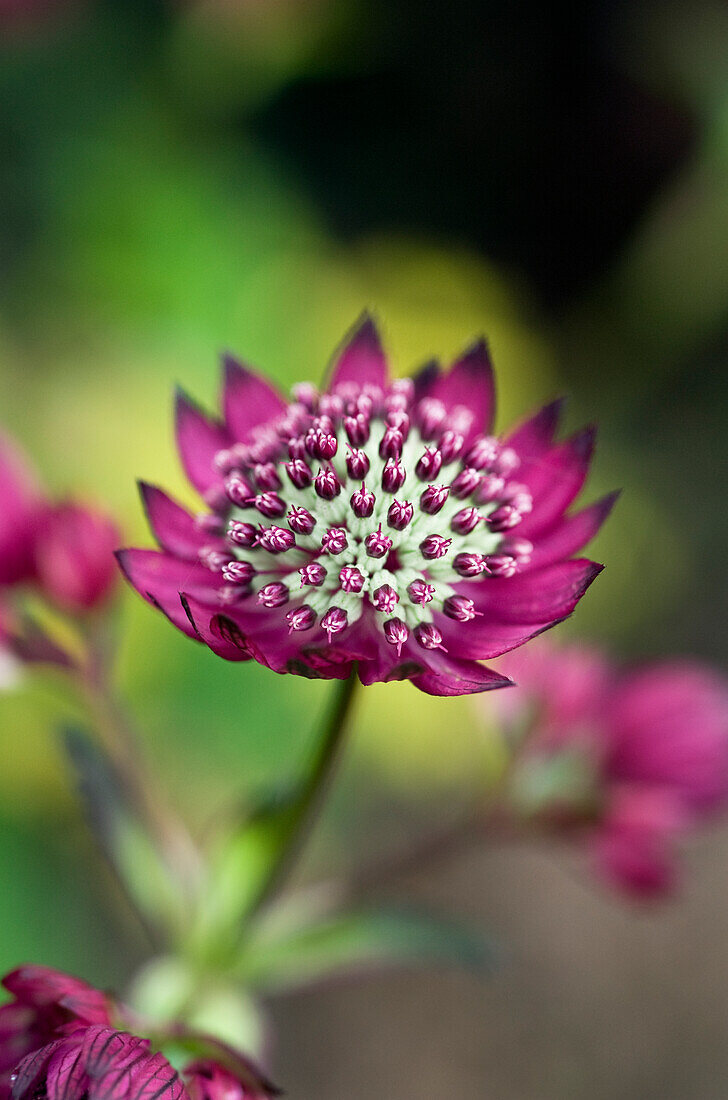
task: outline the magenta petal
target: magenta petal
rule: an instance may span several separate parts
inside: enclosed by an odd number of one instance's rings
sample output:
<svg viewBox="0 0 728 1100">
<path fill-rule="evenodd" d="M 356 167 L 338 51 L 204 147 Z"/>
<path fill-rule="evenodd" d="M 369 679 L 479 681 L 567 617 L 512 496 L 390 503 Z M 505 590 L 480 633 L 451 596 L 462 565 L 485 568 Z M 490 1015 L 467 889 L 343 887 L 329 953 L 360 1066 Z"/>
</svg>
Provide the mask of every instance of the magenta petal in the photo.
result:
<svg viewBox="0 0 728 1100">
<path fill-rule="evenodd" d="M 490 356 L 485 341 L 481 339 L 463 354 L 455 363 L 449 372 L 441 375 L 436 379 L 430 390 L 430 396 L 443 402 L 448 411 L 457 406 L 467 407 L 474 416 L 473 425 L 469 437 L 481 432 L 490 432 L 495 412 L 495 382 Z"/>
<path fill-rule="evenodd" d="M 56 1052 L 50 1061 L 46 1075 L 45 1089 L 48 1100 L 78 1100 L 86 1093 L 87 1079 L 83 1046 L 78 1043 L 67 1043 Z"/>
<path fill-rule="evenodd" d="M 559 620 L 570 614 L 596 576 L 602 571 L 603 566 L 583 558 L 564 562 L 510 578 L 489 578 L 484 581 L 459 586 L 458 590 L 476 601 L 476 607 L 488 617 L 503 623 L 534 624 Z"/>
<path fill-rule="evenodd" d="M 89 1100 L 181 1100 L 185 1095 L 184 1085 L 179 1074 L 160 1052 L 150 1055 L 146 1055 L 134 1065 L 133 1071 L 120 1074 L 112 1068 L 109 1072 L 92 1083 L 89 1092 Z"/>
<path fill-rule="evenodd" d="M 215 454 L 229 446 L 232 441 L 226 429 L 217 421 L 209 417 L 189 398 L 179 389 L 176 397 L 175 418 L 175 427 L 178 449 L 185 472 L 198 492 L 204 496 L 211 490 L 217 489 L 221 483 L 221 477 L 214 467 Z"/>
<path fill-rule="evenodd" d="M 525 516 L 519 526 L 519 535 L 529 538 L 549 529 L 568 507 L 582 488 L 587 475 L 594 448 L 595 430 L 590 426 L 562 444 L 550 450 L 528 468 L 517 474 L 527 485 L 533 496 L 533 511 Z"/>
<path fill-rule="evenodd" d="M 245 441 L 252 429 L 276 417 L 286 409 L 286 402 L 266 380 L 252 371 L 230 355 L 223 356 L 224 382 L 222 401 L 225 421 L 230 434 L 235 440 Z"/>
<path fill-rule="evenodd" d="M 359 386 L 370 385 L 385 389 L 387 382 L 387 363 L 376 326 L 370 314 L 364 313 L 344 342 L 333 363 L 327 388 L 331 390 L 344 383 L 353 383 Z"/>
<path fill-rule="evenodd" d="M 413 685 L 425 693 L 433 696 L 450 697 L 483 692 L 489 690 L 512 686 L 512 681 L 504 675 L 470 660 L 462 660 L 434 650 L 427 653 L 427 670 L 422 674 L 411 677 Z"/>
<path fill-rule="evenodd" d="M 209 607 L 205 607 L 186 593 L 180 593 L 180 600 L 184 611 L 196 635 L 218 656 L 231 661 L 246 661 L 253 658 L 265 664 L 260 653 L 245 634 L 233 616 L 225 612 L 212 613 Z"/>
<path fill-rule="evenodd" d="M 612 804 L 593 837 L 591 847 L 596 869 L 610 884 L 639 899 L 649 899 L 663 896 L 673 891 L 676 883 L 677 866 L 673 857 L 672 845 L 687 824 L 680 802 L 671 792 L 653 788 L 625 787 L 614 790 Z"/>
<path fill-rule="evenodd" d="M 434 387 L 442 374 L 442 370 L 438 361 L 431 360 L 426 363 L 413 374 L 412 379 L 415 389 L 414 398 L 415 402 L 419 401 L 424 397 L 431 396 Z"/>
<path fill-rule="evenodd" d="M 2 984 L 18 1001 L 40 1008 L 61 1004 L 81 1020 L 90 1023 L 107 1024 L 109 1020 L 108 1002 L 105 995 L 82 981 L 48 967 L 29 965 L 15 969 L 3 978 Z"/>
<path fill-rule="evenodd" d="M 93 1037 L 85 1046 L 86 1068 L 90 1083 L 88 1090 L 88 1100 L 127 1100 L 156 1072 L 158 1059 L 164 1056 L 149 1053 L 149 1040 L 126 1033 L 118 1032 L 106 1033 Z"/>
<path fill-rule="evenodd" d="M 62 1045 L 65 1040 L 56 1040 L 34 1051 L 23 1058 L 16 1068 L 11 1092 L 12 1100 L 19 1100 L 33 1091 L 43 1075 L 51 1058 Z"/>
<path fill-rule="evenodd" d="M 514 448 L 523 460 L 538 458 L 552 443 L 564 405 L 564 399 L 560 398 L 543 407 L 540 411 L 524 422 L 509 435 L 506 440 L 507 445 Z"/>
<path fill-rule="evenodd" d="M 524 568 L 528 571 L 567 559 L 587 545 L 596 534 L 610 513 L 620 494 L 617 490 L 599 501 L 571 516 L 565 517 L 548 532 L 538 537 L 529 564 Z"/>
<path fill-rule="evenodd" d="M 218 589 L 219 577 L 202 566 L 182 561 L 160 551 L 136 549 L 126 549 L 117 552 L 116 556 L 122 570 L 130 583 L 145 600 L 161 611 L 180 629 L 189 637 L 197 637 L 180 603 L 179 593 L 183 591 L 207 605 L 217 609 L 219 605 Z"/>
<path fill-rule="evenodd" d="M 161 489 L 140 480 L 139 488 L 145 510 L 151 530 L 160 546 L 170 553 L 184 560 L 197 563 L 200 549 L 204 546 L 219 545 L 221 549 L 226 545 L 223 539 L 215 540 L 197 526 L 194 516 L 172 499 Z"/>
<path fill-rule="evenodd" d="M 722 804 L 728 796 L 728 690 L 723 680 L 709 670 L 691 662 L 672 660 L 641 669 L 625 677 L 613 695 L 609 712 L 610 750 L 607 766 L 612 778 L 637 784 L 656 785 L 672 791 L 693 811 L 706 814 Z"/>
<path fill-rule="evenodd" d="M 436 623 L 442 634 L 445 647 L 454 657 L 479 660 L 490 660 L 524 644 L 546 630 L 557 624 L 562 619 L 550 619 L 536 623 L 507 623 L 485 617 L 478 617 L 465 624 L 456 623 L 442 615 L 437 615 Z"/>
</svg>

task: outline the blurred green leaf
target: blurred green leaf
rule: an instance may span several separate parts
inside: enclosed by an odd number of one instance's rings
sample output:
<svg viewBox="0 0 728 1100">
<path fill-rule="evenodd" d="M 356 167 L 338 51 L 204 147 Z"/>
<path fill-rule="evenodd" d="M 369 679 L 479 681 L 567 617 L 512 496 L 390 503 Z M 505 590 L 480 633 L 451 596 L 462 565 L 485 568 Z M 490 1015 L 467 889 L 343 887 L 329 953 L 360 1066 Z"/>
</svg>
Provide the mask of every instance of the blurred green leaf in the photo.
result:
<svg viewBox="0 0 728 1100">
<path fill-rule="evenodd" d="M 238 974 L 249 989 L 288 990 L 348 974 L 395 965 L 443 963 L 482 973 L 489 972 L 495 963 L 496 950 L 477 929 L 412 907 L 397 906 L 343 914 L 288 930 L 282 936 L 271 938 L 264 932 L 249 942 L 238 964 Z"/>
<path fill-rule="evenodd" d="M 272 865 L 286 841 L 299 806 L 298 788 L 266 796 L 222 841 L 210 859 L 210 874 L 198 926 L 194 929 L 192 947 L 203 952 L 213 951 L 216 957 L 224 958 L 238 940 L 240 923 L 259 897 Z"/>
<path fill-rule="evenodd" d="M 188 904 L 180 888 L 142 823 L 113 764 L 88 735 L 78 728 L 69 728 L 64 731 L 65 748 L 76 776 L 87 818 L 96 838 L 144 923 L 161 930 L 178 932 Z"/>
</svg>

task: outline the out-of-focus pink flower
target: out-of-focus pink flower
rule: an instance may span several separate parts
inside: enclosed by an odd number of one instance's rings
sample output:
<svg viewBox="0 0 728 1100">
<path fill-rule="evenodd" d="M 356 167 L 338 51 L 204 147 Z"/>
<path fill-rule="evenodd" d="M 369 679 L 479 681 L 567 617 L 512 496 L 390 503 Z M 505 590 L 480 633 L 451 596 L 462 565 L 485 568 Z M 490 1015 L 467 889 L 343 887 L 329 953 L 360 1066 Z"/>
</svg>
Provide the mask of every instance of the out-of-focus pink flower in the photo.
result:
<svg viewBox="0 0 728 1100">
<path fill-rule="evenodd" d="M 566 821 L 579 824 L 597 871 L 615 886 L 640 897 L 668 892 L 676 882 L 675 843 L 700 822 L 728 803 L 728 684 L 711 670 L 694 662 L 671 660 L 632 670 L 618 670 L 596 651 L 573 646 L 558 650 L 541 641 L 528 651 L 512 655 L 501 662 L 519 686 L 508 694 L 506 720 L 533 723 L 520 773 L 528 777 L 528 790 L 537 796 L 532 804 L 542 822 Z M 575 774 L 585 779 L 581 787 L 568 784 Z M 552 777 L 565 778 L 562 791 Z M 552 785 L 541 783 L 547 773 Z M 538 791 L 547 791 L 539 802 Z"/>
<path fill-rule="evenodd" d="M 567 513 L 586 479 L 594 446 L 592 429 L 555 443 L 560 404 L 549 405 L 504 438 L 493 437 L 494 378 L 485 341 L 476 341 L 446 373 L 433 363 L 411 378 L 392 379 L 375 324 L 366 315 L 339 351 L 323 391 L 307 383 L 295 387 L 291 403 L 245 366 L 226 356 L 222 400 L 225 420 L 211 419 L 182 394 L 177 400 L 177 436 L 182 465 L 209 509 L 193 517 L 155 486 L 141 485 L 144 504 L 161 552 L 133 549 L 120 552 L 119 561 L 132 586 L 180 629 L 228 660 L 256 660 L 275 671 L 324 678 L 346 678 L 355 666 L 363 683 L 408 679 L 429 695 L 460 695 L 508 685 L 507 678 L 478 663 L 513 649 L 570 615 L 602 567 L 574 555 L 591 539 L 611 509 L 614 494 L 577 513 Z"/>
<path fill-rule="evenodd" d="M 119 531 L 106 515 L 95 509 L 72 501 L 54 504 L 39 487 L 29 465 L 14 444 L 4 436 L 0 436 L 0 589 L 29 583 L 60 608 L 76 613 L 96 608 L 107 599 L 115 583 L 116 569 L 113 554 L 119 542 Z"/>
<path fill-rule="evenodd" d="M 114 552 L 119 545 L 120 537 L 117 527 L 104 515 L 90 508 L 72 503 L 64 503 L 51 509 L 44 518 L 42 536 L 37 540 L 36 557 L 38 580 L 46 595 L 61 607 L 72 612 L 85 611 L 99 606 L 105 601 L 113 589 L 117 574 Z"/>
<path fill-rule="evenodd" d="M 10 585 L 31 579 L 36 573 L 35 551 L 36 541 L 43 514 L 43 501 L 33 472 L 15 445 L 5 435 L 0 435 L 0 586 Z"/>
<path fill-rule="evenodd" d="M 265 1100 L 278 1092 L 246 1057 L 206 1036 L 185 1036 L 197 1045 L 219 1051 L 226 1068 L 212 1058 L 196 1059 L 177 1071 L 160 1051 L 153 1052 L 149 1040 L 124 1029 L 132 1018 L 123 1005 L 73 977 L 43 967 L 25 966 L 9 974 L 2 981 L 14 1000 L 0 1008 L 0 1100 L 31 1100 L 41 1095 L 48 1100 Z"/>
</svg>

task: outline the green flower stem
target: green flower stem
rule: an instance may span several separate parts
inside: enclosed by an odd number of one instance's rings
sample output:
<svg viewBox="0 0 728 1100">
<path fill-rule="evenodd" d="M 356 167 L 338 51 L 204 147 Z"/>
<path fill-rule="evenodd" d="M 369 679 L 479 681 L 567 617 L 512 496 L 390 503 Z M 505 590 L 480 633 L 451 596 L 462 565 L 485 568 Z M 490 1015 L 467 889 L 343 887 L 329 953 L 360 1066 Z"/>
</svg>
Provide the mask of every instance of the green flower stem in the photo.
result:
<svg viewBox="0 0 728 1100">
<path fill-rule="evenodd" d="M 275 847 L 249 911 L 256 912 L 280 886 L 289 873 L 305 843 L 310 830 L 323 803 L 337 764 L 351 717 L 351 707 L 358 679 L 353 672 L 346 680 L 338 683 L 333 704 L 321 738 L 316 746 L 302 779 L 280 820 Z"/>
</svg>

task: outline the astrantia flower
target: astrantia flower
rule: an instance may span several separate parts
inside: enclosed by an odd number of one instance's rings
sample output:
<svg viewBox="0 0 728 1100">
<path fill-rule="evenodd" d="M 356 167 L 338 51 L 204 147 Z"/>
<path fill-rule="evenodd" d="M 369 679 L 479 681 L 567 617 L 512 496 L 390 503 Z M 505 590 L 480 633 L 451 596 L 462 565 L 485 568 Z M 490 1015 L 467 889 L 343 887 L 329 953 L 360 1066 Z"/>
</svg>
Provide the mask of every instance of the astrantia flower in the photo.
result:
<svg viewBox="0 0 728 1100">
<path fill-rule="evenodd" d="M 612 496 L 574 515 L 564 514 L 585 481 L 594 437 L 589 429 L 559 444 L 553 442 L 560 407 L 551 404 L 503 440 L 491 435 L 494 407 L 493 375 L 485 343 L 474 344 L 446 374 L 430 365 L 413 378 L 391 379 L 374 324 L 366 316 L 338 355 L 324 392 L 307 383 L 295 387 L 289 404 L 264 379 L 226 357 L 222 422 L 209 418 L 183 395 L 177 402 L 177 439 L 184 469 L 210 510 L 193 517 L 154 486 L 141 485 L 147 514 L 162 551 L 126 550 L 119 559 L 132 585 L 182 630 L 229 660 L 255 659 L 277 672 L 345 679 L 356 665 L 362 683 L 408 679 L 430 695 L 458 695 L 506 685 L 507 678 L 477 663 L 517 646 L 569 615 L 601 567 L 587 560 L 568 560 L 593 536 L 614 502 Z"/>
<path fill-rule="evenodd" d="M 114 586 L 116 576 L 113 552 L 119 541 L 118 529 L 108 517 L 96 509 L 72 501 L 55 503 L 38 486 L 36 478 L 25 459 L 9 439 L 0 435 L 0 588 L 30 583 L 53 603 L 70 612 L 82 612 L 99 606 L 108 598 Z"/>
<path fill-rule="evenodd" d="M 533 723 L 525 756 L 515 776 L 515 789 L 522 805 L 548 824 L 574 827 L 587 845 L 598 872 L 612 884 L 638 896 L 665 893 L 675 884 L 674 842 L 728 802 L 728 685 L 709 669 L 686 661 L 664 661 L 632 671 L 618 671 L 598 652 L 571 646 L 559 651 L 540 641 L 527 652 L 512 655 L 502 663 L 520 685 L 498 704 L 506 720 Z"/>
<path fill-rule="evenodd" d="M 15 999 L 0 1008 L 0 1100 L 147 1100 L 262 1100 L 277 1093 L 246 1057 L 204 1036 L 196 1037 L 201 1047 L 208 1046 L 219 1058 L 196 1058 L 178 1072 L 161 1052 L 153 1049 L 149 1040 L 124 1029 L 130 1015 L 124 1006 L 75 978 L 43 967 L 27 966 L 5 976 L 2 983 Z"/>
</svg>

